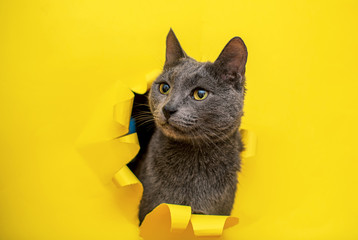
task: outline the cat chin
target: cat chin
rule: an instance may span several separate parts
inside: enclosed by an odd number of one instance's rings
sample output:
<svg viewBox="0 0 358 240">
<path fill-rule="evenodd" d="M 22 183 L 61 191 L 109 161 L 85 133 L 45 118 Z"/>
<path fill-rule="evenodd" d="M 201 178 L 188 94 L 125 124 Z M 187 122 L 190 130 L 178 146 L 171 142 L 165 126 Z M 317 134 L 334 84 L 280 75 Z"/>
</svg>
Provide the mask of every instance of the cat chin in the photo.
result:
<svg viewBox="0 0 358 240">
<path fill-rule="evenodd" d="M 175 140 L 185 142 L 199 144 L 205 143 L 205 145 L 212 143 L 214 144 L 220 142 L 226 142 L 231 135 L 235 134 L 239 131 L 238 128 L 233 127 L 220 132 L 221 134 L 215 133 L 217 134 L 205 134 L 201 131 L 194 128 L 177 127 L 167 122 L 165 123 L 157 124 L 158 129 L 162 132 L 165 136 Z"/>
<path fill-rule="evenodd" d="M 178 140 L 189 140 L 194 137 L 192 135 L 191 137 L 190 129 L 185 129 L 184 127 L 171 124 L 167 122 L 163 123 L 158 124 L 158 127 L 163 134 L 168 137 Z"/>
</svg>

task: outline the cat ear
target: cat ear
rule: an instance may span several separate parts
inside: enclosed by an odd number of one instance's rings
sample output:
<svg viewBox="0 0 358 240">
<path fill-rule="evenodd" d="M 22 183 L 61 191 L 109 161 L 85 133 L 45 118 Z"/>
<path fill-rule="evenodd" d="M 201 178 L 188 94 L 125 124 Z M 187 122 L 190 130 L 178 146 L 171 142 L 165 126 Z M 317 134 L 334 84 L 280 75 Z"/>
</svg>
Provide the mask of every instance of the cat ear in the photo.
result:
<svg viewBox="0 0 358 240">
<path fill-rule="evenodd" d="M 164 67 L 170 67 L 175 65 L 179 60 L 179 59 L 187 57 L 186 53 L 185 53 L 181 47 L 179 42 L 174 33 L 172 29 L 171 28 L 167 36 L 166 43 L 166 59 Z"/>
<path fill-rule="evenodd" d="M 245 73 L 245 67 L 247 59 L 248 52 L 244 42 L 240 37 L 233 37 L 227 44 L 222 51 L 217 59 L 214 63 L 215 67 L 220 74 L 221 77 L 225 80 L 232 80 L 239 79 L 240 81 Z"/>
</svg>

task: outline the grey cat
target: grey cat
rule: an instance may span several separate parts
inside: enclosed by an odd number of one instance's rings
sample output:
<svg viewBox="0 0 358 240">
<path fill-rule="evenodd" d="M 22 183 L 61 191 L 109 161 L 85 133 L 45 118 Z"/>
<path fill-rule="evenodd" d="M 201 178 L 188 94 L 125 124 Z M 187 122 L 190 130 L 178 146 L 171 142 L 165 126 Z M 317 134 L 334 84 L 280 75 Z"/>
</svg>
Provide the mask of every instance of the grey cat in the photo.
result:
<svg viewBox="0 0 358 240">
<path fill-rule="evenodd" d="M 149 106 L 153 116 L 156 128 L 136 172 L 145 189 L 140 203 L 139 218 L 141 223 L 145 216 L 157 206 L 162 203 L 178 204 L 191 206 L 193 213 L 219 215 L 230 215 L 235 197 L 237 181 L 237 173 L 240 169 L 240 152 L 243 148 L 239 131 L 243 109 L 245 90 L 245 67 L 247 59 L 247 50 L 242 38 L 236 37 L 230 40 L 214 63 L 208 62 L 199 62 L 187 56 L 181 47 L 174 33 L 171 29 L 167 36 L 166 47 L 166 59 L 163 71 L 153 84 L 149 93 Z"/>
</svg>

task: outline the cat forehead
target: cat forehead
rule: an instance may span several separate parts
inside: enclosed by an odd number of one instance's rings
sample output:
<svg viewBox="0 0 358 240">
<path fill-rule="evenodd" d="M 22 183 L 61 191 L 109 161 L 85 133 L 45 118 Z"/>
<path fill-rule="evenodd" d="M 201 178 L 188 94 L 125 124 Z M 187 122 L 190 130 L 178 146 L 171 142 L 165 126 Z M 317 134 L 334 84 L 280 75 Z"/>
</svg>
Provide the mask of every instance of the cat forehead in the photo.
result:
<svg viewBox="0 0 358 240">
<path fill-rule="evenodd" d="M 199 83 L 207 83 L 211 82 L 211 78 L 207 70 L 206 71 L 206 67 L 208 63 L 198 62 L 194 60 L 186 60 L 174 67 L 168 71 L 166 77 L 169 83 L 176 85 L 180 84 L 184 86 L 189 85 L 195 85 Z"/>
</svg>

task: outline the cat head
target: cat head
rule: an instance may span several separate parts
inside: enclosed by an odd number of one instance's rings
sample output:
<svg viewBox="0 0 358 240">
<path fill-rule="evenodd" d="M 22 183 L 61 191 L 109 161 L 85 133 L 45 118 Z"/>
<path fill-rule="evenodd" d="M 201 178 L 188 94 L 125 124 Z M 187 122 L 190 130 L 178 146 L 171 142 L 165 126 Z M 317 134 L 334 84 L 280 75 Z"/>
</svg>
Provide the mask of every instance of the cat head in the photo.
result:
<svg viewBox="0 0 358 240">
<path fill-rule="evenodd" d="M 149 94 L 149 105 L 157 127 L 161 131 L 167 136 L 177 140 L 200 141 L 212 141 L 218 139 L 222 139 L 226 136 L 238 130 L 243 112 L 243 106 L 245 90 L 245 67 L 247 59 L 247 49 L 242 39 L 238 37 L 232 38 L 224 48 L 215 62 L 198 62 L 188 56 L 181 47 L 179 42 L 171 28 L 168 34 L 166 44 L 166 59 L 163 71 L 159 77 L 154 81 Z"/>
</svg>

